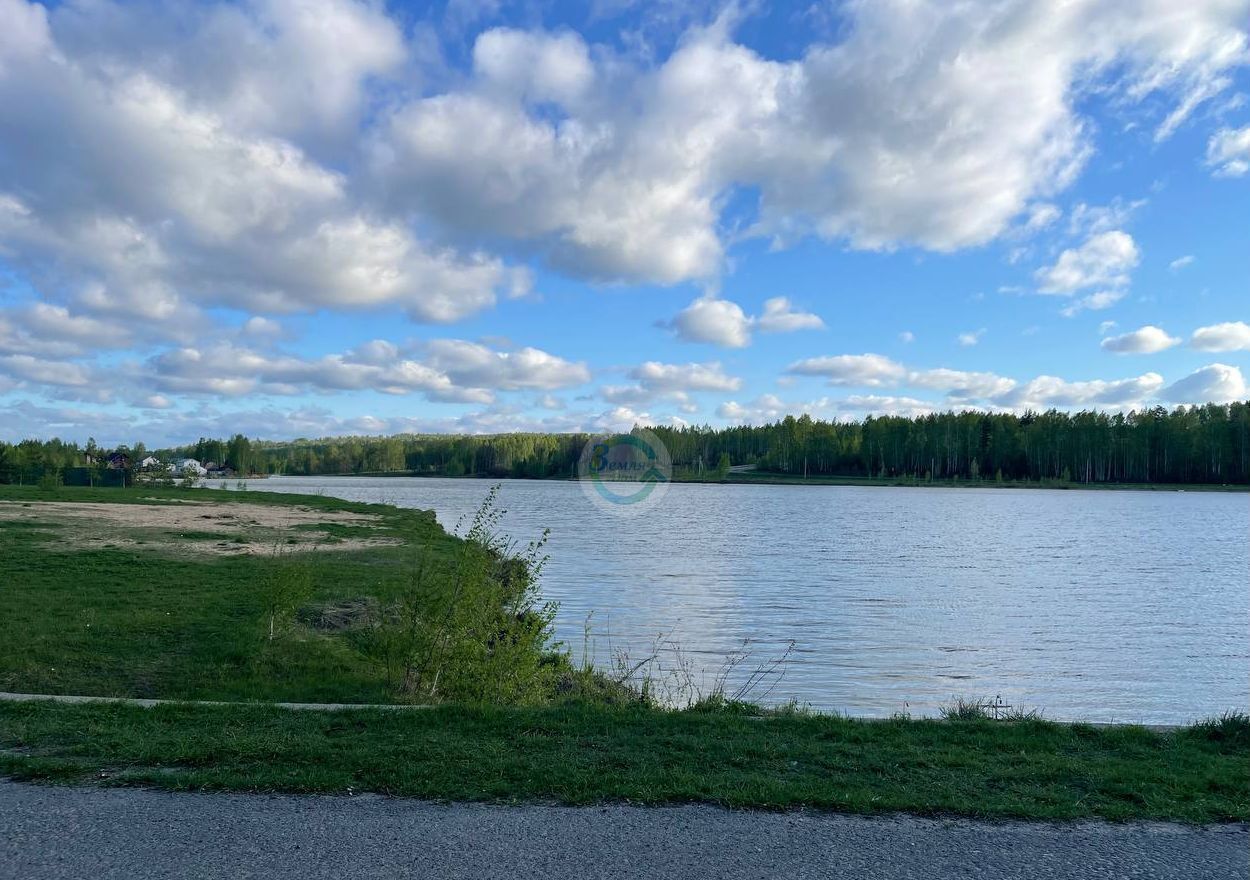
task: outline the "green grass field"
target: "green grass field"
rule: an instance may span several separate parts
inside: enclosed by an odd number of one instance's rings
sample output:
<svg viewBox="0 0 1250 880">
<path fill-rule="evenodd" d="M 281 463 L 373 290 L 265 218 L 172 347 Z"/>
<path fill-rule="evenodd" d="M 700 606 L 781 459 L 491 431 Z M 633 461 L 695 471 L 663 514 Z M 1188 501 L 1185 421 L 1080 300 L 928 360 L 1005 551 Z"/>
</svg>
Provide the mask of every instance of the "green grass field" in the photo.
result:
<svg viewBox="0 0 1250 880">
<path fill-rule="evenodd" d="M 0 772 L 19 779 L 242 790 L 313 792 L 371 791 L 439 799 L 669 802 L 703 801 L 735 806 L 1037 818 L 1173 819 L 1192 822 L 1250 820 L 1250 722 L 1243 715 L 1170 733 L 1025 721 L 866 721 L 729 706 L 716 711 L 670 711 L 641 703 L 619 688 L 552 689 L 537 706 L 445 705 L 427 709 L 296 712 L 268 706 L 136 706 L 0 702 Z M 338 630 L 315 623 L 324 610 L 399 595 L 410 582 L 415 558 L 451 567 L 461 544 L 424 512 L 286 494 L 140 489 L 58 490 L 0 487 L 0 691 L 208 700 L 373 703 L 402 699 Z M 307 559 L 313 582 L 302 613 L 270 640 L 260 585 L 287 558 Z"/>
<path fill-rule="evenodd" d="M 0 617 L 7 631 L 0 643 L 0 691 L 214 700 L 258 700 L 312 702 L 389 702 L 379 674 L 336 635 L 299 624 L 287 638 L 267 640 L 259 586 L 286 546 L 280 535 L 168 531 L 123 524 L 97 527 L 87 541 L 78 533 L 88 526 L 84 522 L 43 514 L 26 519 L 0 518 Z M 447 535 L 428 512 L 277 493 L 163 489 L 61 489 L 54 492 L 0 485 L 0 507 L 5 502 L 103 503 L 124 505 L 183 504 L 188 497 L 227 505 L 258 504 L 375 516 L 374 534 L 404 543 L 358 551 L 333 549 L 346 527 L 333 523 L 325 529 L 325 550 L 314 552 L 309 569 L 315 584 L 309 606 L 369 596 L 385 599 L 404 587 L 415 557 L 425 555 L 436 564 L 448 564 L 459 541 Z M 187 553 L 187 544 L 259 544 L 257 555 Z M 299 524 L 288 531 L 307 535 Z"/>
</svg>

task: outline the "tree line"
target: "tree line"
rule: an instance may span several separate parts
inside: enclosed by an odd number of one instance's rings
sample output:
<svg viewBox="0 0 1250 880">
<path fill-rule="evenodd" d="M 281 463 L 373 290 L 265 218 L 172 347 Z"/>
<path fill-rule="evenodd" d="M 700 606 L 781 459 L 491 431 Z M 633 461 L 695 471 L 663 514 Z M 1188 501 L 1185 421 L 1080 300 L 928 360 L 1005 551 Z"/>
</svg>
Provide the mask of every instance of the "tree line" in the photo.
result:
<svg viewBox="0 0 1250 880">
<path fill-rule="evenodd" d="M 677 473 L 716 475 L 733 465 L 752 465 L 761 471 L 792 476 L 1082 482 L 1250 484 L 1250 402 L 1165 409 L 1158 407 L 1125 413 L 1047 411 L 1022 415 L 968 411 L 909 417 L 888 416 L 841 422 L 790 416 L 767 425 L 726 427 L 656 427 L 651 429 L 667 447 Z M 512 433 L 495 435 L 401 435 L 386 437 L 353 436 L 274 442 L 236 436 L 224 440 L 201 438 L 197 443 L 156 451 L 166 460 L 184 457 L 227 465 L 238 474 L 413 474 L 537 478 L 573 476 L 589 434 Z M 83 466 L 87 449 L 68 442 L 27 440 L 11 445 L 0 443 L 0 482 L 36 482 L 48 471 Z"/>
</svg>

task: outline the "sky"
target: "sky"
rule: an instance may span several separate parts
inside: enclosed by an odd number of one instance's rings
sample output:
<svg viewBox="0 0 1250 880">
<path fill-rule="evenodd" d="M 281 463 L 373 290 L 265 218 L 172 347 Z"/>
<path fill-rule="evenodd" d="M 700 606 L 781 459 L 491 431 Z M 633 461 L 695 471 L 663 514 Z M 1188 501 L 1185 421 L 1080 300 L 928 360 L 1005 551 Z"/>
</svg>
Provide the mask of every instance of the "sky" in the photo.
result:
<svg viewBox="0 0 1250 880">
<path fill-rule="evenodd" d="M 238 432 L 269 439 L 354 433 L 624 430 L 635 424 L 757 424 L 804 412 L 825 420 L 952 410 L 1118 410 L 1247 399 L 1250 356 L 1250 0 L 1073 0 L 1063 4 L 1009 0 L 752 3 L 456 0 L 433 5 L 346 0 L 243 0 L 225 3 L 0 0 L 0 440 L 42 437 L 167 445 Z"/>
</svg>

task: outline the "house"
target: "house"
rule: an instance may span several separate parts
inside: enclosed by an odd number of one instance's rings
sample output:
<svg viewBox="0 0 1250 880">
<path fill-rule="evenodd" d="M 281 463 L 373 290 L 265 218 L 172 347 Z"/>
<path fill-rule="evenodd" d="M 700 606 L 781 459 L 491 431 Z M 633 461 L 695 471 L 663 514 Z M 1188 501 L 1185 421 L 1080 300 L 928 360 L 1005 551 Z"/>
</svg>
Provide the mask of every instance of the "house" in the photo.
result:
<svg viewBox="0 0 1250 880">
<path fill-rule="evenodd" d="M 207 473 L 207 469 L 200 464 L 197 460 L 190 458 L 186 458 L 178 460 L 174 464 L 173 469 L 176 474 L 183 475 L 188 475 L 203 476 Z"/>
<path fill-rule="evenodd" d="M 140 462 L 139 467 L 144 470 L 151 469 L 164 469 L 165 467 L 160 460 L 153 456 L 148 456 Z"/>
<path fill-rule="evenodd" d="M 111 470 L 125 470 L 131 467 L 132 460 L 128 454 L 120 452 L 114 452 L 108 456 L 106 463 L 106 467 Z"/>
</svg>

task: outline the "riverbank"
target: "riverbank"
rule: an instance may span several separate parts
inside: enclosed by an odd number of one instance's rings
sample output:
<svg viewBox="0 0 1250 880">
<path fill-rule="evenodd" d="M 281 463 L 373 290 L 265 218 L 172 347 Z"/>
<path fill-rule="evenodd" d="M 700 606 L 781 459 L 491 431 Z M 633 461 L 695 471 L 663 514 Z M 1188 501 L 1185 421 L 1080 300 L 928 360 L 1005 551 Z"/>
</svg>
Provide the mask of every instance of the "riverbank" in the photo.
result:
<svg viewBox="0 0 1250 880">
<path fill-rule="evenodd" d="M 457 657 L 436 690 L 402 686 L 367 637 L 380 620 L 369 611 L 405 597 L 418 617 L 439 591 L 412 592 L 422 577 L 463 574 L 468 543 L 446 533 L 428 512 L 301 495 L 169 489 L 1 489 L 0 495 L 0 617 L 7 625 L 0 647 L 0 691 L 258 703 L 226 706 L 0 703 L 0 772 L 15 778 L 95 784 L 290 792 L 368 791 L 449 800 L 676 803 L 688 801 L 773 809 L 803 806 L 854 812 L 896 811 L 990 817 L 1152 819 L 1204 822 L 1250 819 L 1250 725 L 1244 717 L 1172 731 L 986 719 L 862 721 L 799 711 L 768 711 L 714 697 L 685 712 L 663 709 L 609 675 L 576 667 L 553 646 L 530 668 L 526 654 L 500 668 L 487 663 L 497 638 Z M 510 679 L 528 669 L 535 686 L 506 697 L 466 699 L 447 684 L 473 670 L 470 685 L 500 674 Z M 265 703 L 430 703 L 444 704 L 414 712 L 374 709 L 291 711 Z M 288 584 L 273 573 L 305 572 L 309 581 L 282 599 Z M 498 608 L 482 605 L 472 619 Z"/>
</svg>

